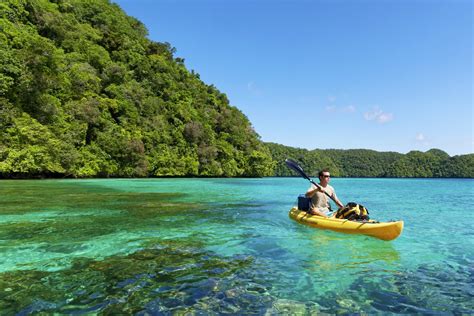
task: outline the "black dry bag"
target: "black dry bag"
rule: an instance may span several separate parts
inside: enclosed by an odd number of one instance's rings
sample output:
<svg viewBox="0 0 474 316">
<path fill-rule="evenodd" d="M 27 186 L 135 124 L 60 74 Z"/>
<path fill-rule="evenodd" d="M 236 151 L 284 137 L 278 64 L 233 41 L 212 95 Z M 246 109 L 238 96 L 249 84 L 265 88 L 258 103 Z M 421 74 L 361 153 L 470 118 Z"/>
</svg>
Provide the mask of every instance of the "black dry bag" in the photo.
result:
<svg viewBox="0 0 474 316">
<path fill-rule="evenodd" d="M 368 211 L 364 206 L 353 202 L 350 202 L 343 208 L 337 211 L 335 217 L 341 219 L 356 220 L 369 220 Z"/>
</svg>

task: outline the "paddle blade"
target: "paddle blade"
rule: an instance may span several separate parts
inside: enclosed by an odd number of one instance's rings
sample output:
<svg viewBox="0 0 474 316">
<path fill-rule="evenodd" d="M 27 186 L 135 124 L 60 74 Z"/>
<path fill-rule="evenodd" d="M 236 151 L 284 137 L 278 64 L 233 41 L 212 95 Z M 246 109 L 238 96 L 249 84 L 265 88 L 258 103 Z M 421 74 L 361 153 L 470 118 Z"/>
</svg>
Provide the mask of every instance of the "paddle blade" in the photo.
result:
<svg viewBox="0 0 474 316">
<path fill-rule="evenodd" d="M 298 164 L 298 163 L 293 160 L 289 159 L 286 159 L 285 162 L 288 167 L 293 170 L 299 174 L 303 177 L 311 181 L 310 179 L 303 170 Z"/>
</svg>

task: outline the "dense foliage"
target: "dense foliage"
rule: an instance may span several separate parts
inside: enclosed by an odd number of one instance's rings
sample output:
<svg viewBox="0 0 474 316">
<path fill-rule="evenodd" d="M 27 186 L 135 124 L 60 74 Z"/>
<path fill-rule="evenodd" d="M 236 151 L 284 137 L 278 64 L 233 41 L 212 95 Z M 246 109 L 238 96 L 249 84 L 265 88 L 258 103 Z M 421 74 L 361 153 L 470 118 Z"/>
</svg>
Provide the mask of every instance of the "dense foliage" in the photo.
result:
<svg viewBox="0 0 474 316">
<path fill-rule="evenodd" d="M 127 15 L 116 5 L 107 0 L 3 0 L 0 4 L 0 135 L 0 175 L 4 177 L 64 176 L 83 177 L 106 176 L 264 176 L 273 174 L 273 164 L 269 152 L 243 113 L 229 104 L 227 97 L 213 86 L 204 84 L 197 74 L 185 68 L 183 59 L 173 57 L 175 50 L 167 43 L 154 42 L 146 38 L 147 32 L 142 23 Z"/>
<path fill-rule="evenodd" d="M 328 167 L 335 176 L 358 177 L 474 177 L 473 154 L 451 157 L 438 149 L 424 153 L 412 151 L 406 155 L 395 153 L 382 153 L 369 150 L 306 150 L 262 142 L 243 113 L 229 104 L 227 97 L 213 86 L 202 82 L 197 73 L 186 69 L 183 58 L 174 57 L 175 51 L 170 44 L 151 41 L 147 37 L 147 31 L 142 23 L 127 15 L 116 5 L 107 0 L 2 0 L 0 7 L 0 177 L 109 177 L 184 176 L 286 176 L 292 174 L 282 161 L 290 157 L 300 161 L 308 172 L 314 175 L 321 167 Z"/>
<path fill-rule="evenodd" d="M 277 162 L 275 172 L 276 176 L 293 176 L 293 172 L 285 166 L 284 161 L 288 157 L 297 160 L 308 174 L 317 175 L 318 171 L 324 168 L 329 169 L 334 176 L 349 177 L 449 177 L 457 178 L 461 177 L 474 178 L 474 154 L 461 155 L 451 157 L 446 153 L 438 149 L 432 149 L 426 152 L 412 151 L 406 154 L 391 152 L 381 152 L 360 149 L 352 150 L 337 150 L 333 149 L 325 150 L 318 149 L 310 151 L 305 149 L 295 148 L 272 143 L 266 143 L 272 154 L 273 159 Z"/>
</svg>

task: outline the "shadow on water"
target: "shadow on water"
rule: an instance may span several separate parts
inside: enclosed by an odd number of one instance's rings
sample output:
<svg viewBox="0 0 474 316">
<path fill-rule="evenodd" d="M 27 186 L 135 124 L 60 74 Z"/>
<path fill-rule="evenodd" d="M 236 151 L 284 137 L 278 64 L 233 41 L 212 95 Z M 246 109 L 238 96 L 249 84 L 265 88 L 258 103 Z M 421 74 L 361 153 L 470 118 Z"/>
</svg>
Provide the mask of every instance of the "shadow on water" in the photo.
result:
<svg viewBox="0 0 474 316">
<path fill-rule="evenodd" d="M 382 241 L 368 236 L 346 234 L 312 228 L 305 227 L 297 230 L 297 240 L 300 240 L 301 248 L 300 253 L 312 263 L 311 260 L 318 261 L 318 268 L 325 267 L 332 271 L 339 269 L 355 269 L 359 268 L 363 269 L 373 263 L 382 262 L 389 268 L 399 265 L 400 255 L 398 251 L 391 242 Z"/>
</svg>

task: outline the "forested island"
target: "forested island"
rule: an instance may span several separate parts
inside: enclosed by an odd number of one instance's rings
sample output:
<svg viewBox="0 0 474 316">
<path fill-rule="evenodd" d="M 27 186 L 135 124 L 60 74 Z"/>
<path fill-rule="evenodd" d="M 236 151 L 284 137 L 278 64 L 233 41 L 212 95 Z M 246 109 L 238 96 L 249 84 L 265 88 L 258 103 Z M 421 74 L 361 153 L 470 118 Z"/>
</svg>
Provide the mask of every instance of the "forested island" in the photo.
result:
<svg viewBox="0 0 474 316">
<path fill-rule="evenodd" d="M 451 178 L 474 178 L 474 154 L 451 156 L 439 149 L 432 149 L 425 152 L 414 151 L 404 154 L 393 152 L 380 152 L 364 149 L 341 150 L 335 149 L 324 150 L 320 149 L 310 150 L 295 148 L 273 143 L 265 143 L 271 152 L 273 159 L 278 162 L 275 168 L 275 176 L 290 176 L 294 173 L 283 163 L 286 158 L 290 157 L 298 161 L 308 174 L 316 175 L 321 168 L 328 168 L 333 176 L 344 177 L 384 177 Z"/>
<path fill-rule="evenodd" d="M 385 153 L 368 150 L 305 150 L 262 141 L 246 116 L 229 102 L 228 98 L 213 85 L 204 83 L 196 72 L 187 69 L 182 58 L 175 57 L 175 49 L 168 43 L 155 42 L 148 39 L 146 27 L 135 18 L 128 16 L 116 5 L 107 0 L 3 0 L 0 7 L 0 178 L 70 177 L 162 177 L 166 176 L 241 177 L 286 176 L 292 175 L 282 162 L 287 158 L 298 159 L 309 173 L 314 174 L 321 168 L 329 168 L 336 177 L 474 177 L 474 154 L 451 157 L 441 150 L 433 149 L 424 153 L 415 151 L 405 154 L 391 152 Z"/>
</svg>

